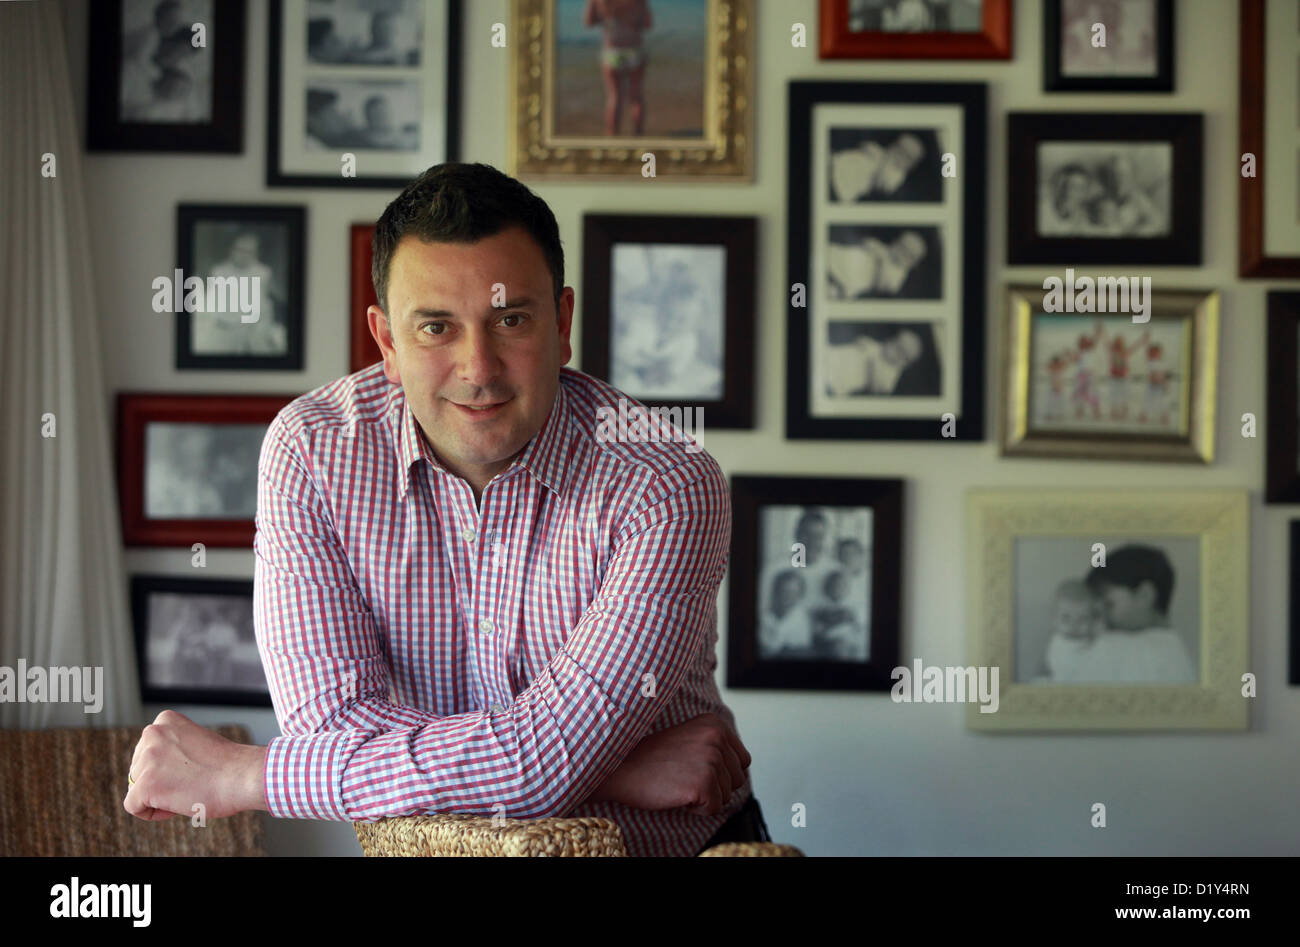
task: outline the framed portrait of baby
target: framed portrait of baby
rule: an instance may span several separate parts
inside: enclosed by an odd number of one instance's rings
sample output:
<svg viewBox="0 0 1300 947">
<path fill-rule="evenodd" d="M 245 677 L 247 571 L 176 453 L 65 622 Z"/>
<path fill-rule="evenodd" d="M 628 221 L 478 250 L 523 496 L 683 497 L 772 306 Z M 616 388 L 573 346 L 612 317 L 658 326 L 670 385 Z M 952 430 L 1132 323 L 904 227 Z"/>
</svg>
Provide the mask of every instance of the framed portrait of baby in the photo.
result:
<svg viewBox="0 0 1300 947">
<path fill-rule="evenodd" d="M 1088 490 L 1019 488 L 1014 490 L 971 490 L 968 496 L 969 661 L 978 668 L 998 668 L 999 698 L 994 713 L 973 704 L 967 710 L 967 727 L 982 730 L 1239 730 L 1248 728 L 1248 700 L 1242 693 L 1242 676 L 1252 670 L 1249 661 L 1249 500 L 1245 490 Z"/>
<path fill-rule="evenodd" d="M 1121 264 L 1200 265 L 1202 257 L 1203 119 L 1202 113 L 1012 113 L 1008 114 L 1008 264 Z"/>
<path fill-rule="evenodd" d="M 820 0 L 820 58 L 1011 59 L 1012 0 Z"/>
<path fill-rule="evenodd" d="M 984 208 L 986 87 L 982 84 L 918 84 L 796 81 L 789 84 L 787 383 L 786 436 L 793 438 L 983 440 L 984 332 Z"/>
<path fill-rule="evenodd" d="M 1007 289 L 1005 343 L 1002 348 L 1000 445 L 1003 456 L 1014 456 L 1211 463 L 1214 457 L 1220 297 L 1217 291 L 1151 290 L 1149 279 L 1077 274 L 1068 268 L 1062 277 L 1048 277 L 1043 286 L 1019 285 Z"/>
<path fill-rule="evenodd" d="M 899 610 L 903 481 L 881 479 L 738 476 L 731 477 L 733 522 L 730 563 L 727 686 L 772 689 L 879 691 L 892 687 L 900 640 Z"/>
</svg>

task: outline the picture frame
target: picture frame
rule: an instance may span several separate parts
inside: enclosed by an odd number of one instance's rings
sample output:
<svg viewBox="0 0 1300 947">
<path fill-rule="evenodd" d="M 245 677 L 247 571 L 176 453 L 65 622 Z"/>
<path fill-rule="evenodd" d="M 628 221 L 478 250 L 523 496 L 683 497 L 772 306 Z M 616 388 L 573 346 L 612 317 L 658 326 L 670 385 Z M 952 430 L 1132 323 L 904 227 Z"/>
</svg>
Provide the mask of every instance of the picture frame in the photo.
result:
<svg viewBox="0 0 1300 947">
<path fill-rule="evenodd" d="M 358 372 L 382 360 L 382 354 L 369 329 L 367 311 L 371 305 L 379 306 L 372 275 L 372 247 L 374 223 L 357 223 L 351 226 L 349 236 L 350 278 L 349 341 L 349 373 Z"/>
<path fill-rule="evenodd" d="M 117 400 L 118 483 L 125 546 L 189 547 L 196 543 L 218 548 L 250 548 L 254 537 L 258 462 L 265 431 L 278 412 L 297 396 L 291 395 L 228 395 L 121 392 Z"/>
<path fill-rule="evenodd" d="M 985 226 L 984 187 L 965 183 L 985 181 L 986 84 L 980 83 L 889 83 L 846 81 L 792 81 L 789 86 L 789 162 L 787 190 L 788 263 L 786 437 L 793 439 L 947 439 L 978 441 L 984 438 Z"/>
<path fill-rule="evenodd" d="M 1143 731 L 1248 729 L 1248 700 L 1242 697 L 1242 675 L 1249 672 L 1249 498 L 1246 490 L 1101 490 L 1018 487 L 1014 489 L 971 490 L 967 496 L 968 662 L 999 671 L 999 705 L 993 713 L 968 704 L 967 728 L 989 731 Z"/>
<path fill-rule="evenodd" d="M 1265 503 L 1300 503 L 1300 385 L 1296 379 L 1300 368 L 1300 345 L 1297 341 L 1297 334 L 1300 330 L 1300 291 L 1272 291 L 1267 294 L 1267 357 L 1266 482 Z"/>
<path fill-rule="evenodd" d="M 902 531 L 904 491 L 901 479 L 784 477 L 737 475 L 731 477 L 733 518 L 730 564 L 726 687 L 834 691 L 889 691 L 899 654 Z M 826 538 L 835 536 L 832 550 L 826 550 Z M 789 600 L 797 589 L 799 601 Z"/>
<path fill-rule="evenodd" d="M 754 170 L 753 122 L 756 0 L 695 0 L 672 7 L 672 21 L 653 21 L 642 31 L 636 53 L 619 52 L 585 41 L 601 24 L 582 25 L 585 0 L 512 0 L 513 36 L 528 39 L 514 44 L 510 82 L 512 95 L 507 152 L 507 174 L 524 181 L 607 181 L 652 178 L 682 182 L 753 182 Z M 605 70 L 617 79 L 618 99 L 612 104 L 620 122 L 611 130 L 606 112 Z M 633 96 L 634 78 L 642 90 L 639 102 Z"/>
<path fill-rule="evenodd" d="M 1300 148 L 1300 88 L 1294 70 L 1300 55 L 1296 5 L 1276 0 L 1239 0 L 1240 26 L 1239 95 L 1239 152 L 1242 162 L 1239 189 L 1239 277 L 1245 278 L 1300 279 L 1300 175 L 1295 174 L 1297 152 Z M 1270 61 L 1283 55 L 1293 73 L 1290 83 L 1266 82 Z"/>
<path fill-rule="evenodd" d="M 889 0 L 820 0 L 819 11 L 820 59 L 1010 59 L 1012 55 L 1012 3 L 1008 0 L 961 0 L 966 7 L 978 7 L 976 23 L 958 24 L 959 29 L 925 29 L 926 23 L 903 21 L 907 18 L 900 13 L 893 25 L 884 23 Z M 933 20 L 935 12 L 927 2 L 924 10 Z"/>
<path fill-rule="evenodd" d="M 1043 0 L 1044 91 L 1111 93 L 1125 92 L 1168 93 L 1174 92 L 1174 0 L 1127 0 L 1110 8 L 1126 17 L 1131 13 L 1141 20 L 1132 30 L 1124 20 L 1117 23 L 1100 20 L 1108 37 L 1120 37 L 1129 41 L 1117 51 L 1108 41 L 1105 56 L 1090 55 L 1092 36 L 1096 25 L 1089 22 L 1095 16 L 1090 5 L 1085 11 L 1079 0 Z M 1077 21 L 1072 38 L 1077 40 L 1072 52 L 1063 49 L 1063 39 L 1070 30 L 1067 25 L 1075 13 L 1089 18 Z M 1153 53 L 1132 48 L 1143 43 L 1148 35 L 1154 43 Z M 1124 63 L 1115 61 L 1122 58 L 1127 61 L 1128 72 Z"/>
<path fill-rule="evenodd" d="M 202 578 L 144 574 L 130 577 L 131 607 L 142 702 L 153 703 L 269 707 L 273 706 L 255 639 L 253 612 L 254 582 L 250 579 Z"/>
<path fill-rule="evenodd" d="M 1013 112 L 1008 115 L 1008 172 L 1009 184 L 1007 260 L 1008 264 L 1100 264 L 1201 265 L 1203 248 L 1203 113 L 1079 113 Z"/>
<path fill-rule="evenodd" d="M 432 165 L 458 159 L 460 145 L 462 0 L 386 0 L 382 7 L 359 0 L 341 0 L 336 11 L 311 11 L 310 0 L 271 0 L 268 12 L 267 187 L 361 187 L 399 190 Z M 375 24 L 381 16 L 388 27 Z"/>
<path fill-rule="evenodd" d="M 754 427 L 753 392 L 756 334 L 754 326 L 758 220 L 754 217 L 730 216 L 584 214 L 583 222 L 582 371 L 604 380 L 649 406 L 701 410 L 709 428 L 748 429 Z"/>
<path fill-rule="evenodd" d="M 245 32 L 246 0 L 188 0 L 165 22 L 151 0 L 103 0 L 89 5 L 86 146 L 88 152 L 151 152 L 235 154 L 243 152 Z"/>
<path fill-rule="evenodd" d="M 1001 455 L 1013 456 L 1211 463 L 1214 459 L 1220 299 L 1217 290 L 1152 291 L 1146 321 L 1135 323 L 1131 314 L 1044 312 L 1045 290 L 1037 285 L 1008 286 L 1001 378 Z"/>
<path fill-rule="evenodd" d="M 184 277 L 196 276 L 206 283 L 201 310 L 175 306 L 175 363 L 177 370 L 198 369 L 280 371 L 302 370 L 304 346 L 306 207 L 295 205 L 178 204 L 177 209 L 177 267 Z M 255 300 L 256 310 L 245 315 L 234 302 L 237 293 L 241 304 Z M 253 300 L 246 299 L 246 288 L 254 288 Z"/>
</svg>

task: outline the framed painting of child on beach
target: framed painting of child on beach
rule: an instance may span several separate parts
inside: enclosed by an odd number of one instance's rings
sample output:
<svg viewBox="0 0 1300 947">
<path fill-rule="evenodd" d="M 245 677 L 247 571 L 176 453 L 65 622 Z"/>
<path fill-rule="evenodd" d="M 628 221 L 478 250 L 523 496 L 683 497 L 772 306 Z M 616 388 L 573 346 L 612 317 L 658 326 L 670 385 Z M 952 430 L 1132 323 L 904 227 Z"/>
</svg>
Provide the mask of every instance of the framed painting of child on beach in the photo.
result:
<svg viewBox="0 0 1300 947">
<path fill-rule="evenodd" d="M 511 123 L 508 173 L 520 179 L 582 180 L 661 176 L 674 179 L 749 182 L 753 176 L 752 102 L 755 1 L 749 0 L 513 0 L 513 118 Z"/>
<path fill-rule="evenodd" d="M 1019 488 L 1015 490 L 972 490 L 968 495 L 969 659 L 974 665 L 999 668 L 1000 691 L 997 713 L 968 708 L 968 728 L 993 730 L 1238 730 L 1248 728 L 1247 700 L 1242 695 L 1242 675 L 1248 673 L 1249 505 L 1246 490 L 1147 490 L 1107 491 Z"/>
</svg>

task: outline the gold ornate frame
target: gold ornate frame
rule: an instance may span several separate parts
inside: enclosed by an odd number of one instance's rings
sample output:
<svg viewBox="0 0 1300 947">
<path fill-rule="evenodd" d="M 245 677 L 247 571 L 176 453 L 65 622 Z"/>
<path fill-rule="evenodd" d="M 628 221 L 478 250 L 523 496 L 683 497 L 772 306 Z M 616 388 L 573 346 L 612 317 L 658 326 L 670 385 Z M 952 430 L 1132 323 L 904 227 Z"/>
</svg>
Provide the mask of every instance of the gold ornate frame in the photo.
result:
<svg viewBox="0 0 1300 947">
<path fill-rule="evenodd" d="M 1015 490 L 971 490 L 967 496 L 968 630 L 969 661 L 975 666 L 999 667 L 1000 698 L 997 712 L 981 713 L 977 703 L 967 706 L 967 727 L 976 730 L 1247 730 L 1249 698 L 1242 695 L 1242 676 L 1249 668 L 1249 510 L 1247 490 L 1145 490 L 1101 491 L 1020 488 Z M 1196 684 L 1075 684 L 1015 682 L 1013 553 L 1017 537 L 1071 536 L 1094 537 L 1108 533 L 1200 539 L 1201 681 Z"/>
<path fill-rule="evenodd" d="M 512 0 L 513 37 L 517 49 L 512 59 L 512 113 L 508 149 L 508 173 L 522 180 L 624 180 L 641 173 L 644 153 L 654 153 L 656 176 L 676 181 L 747 182 L 753 181 L 753 83 L 755 0 L 709 0 L 705 104 L 705 134 L 700 140 L 657 137 L 556 137 L 553 132 L 554 47 L 547 26 L 554 21 L 554 0 Z"/>
</svg>

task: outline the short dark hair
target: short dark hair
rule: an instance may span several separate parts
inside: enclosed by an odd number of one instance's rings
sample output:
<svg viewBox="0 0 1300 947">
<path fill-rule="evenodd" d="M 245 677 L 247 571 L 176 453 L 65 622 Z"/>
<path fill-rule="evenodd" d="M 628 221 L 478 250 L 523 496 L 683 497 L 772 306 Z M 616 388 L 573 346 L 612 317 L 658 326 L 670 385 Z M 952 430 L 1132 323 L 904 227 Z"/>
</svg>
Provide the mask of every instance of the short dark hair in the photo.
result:
<svg viewBox="0 0 1300 947">
<path fill-rule="evenodd" d="M 1128 545 L 1120 548 L 1108 555 L 1106 566 L 1091 569 L 1086 578 L 1087 586 L 1096 593 L 1102 592 L 1107 584 L 1134 589 L 1147 580 L 1152 582 L 1157 592 L 1156 609 L 1163 614 L 1167 612 L 1174 584 L 1174 572 L 1164 552 L 1154 547 L 1141 545 Z"/>
<path fill-rule="evenodd" d="M 428 242 L 474 243 L 518 224 L 538 243 L 551 273 L 557 312 L 564 285 L 564 259 L 558 225 L 549 205 L 526 186 L 485 163 L 447 162 L 430 167 L 411 183 L 386 208 L 375 226 L 372 242 L 372 279 L 380 307 L 389 315 L 387 292 L 391 261 L 402 238 L 409 235 Z"/>
</svg>

